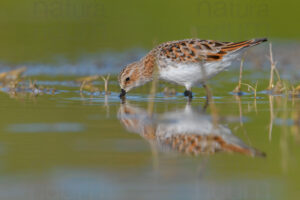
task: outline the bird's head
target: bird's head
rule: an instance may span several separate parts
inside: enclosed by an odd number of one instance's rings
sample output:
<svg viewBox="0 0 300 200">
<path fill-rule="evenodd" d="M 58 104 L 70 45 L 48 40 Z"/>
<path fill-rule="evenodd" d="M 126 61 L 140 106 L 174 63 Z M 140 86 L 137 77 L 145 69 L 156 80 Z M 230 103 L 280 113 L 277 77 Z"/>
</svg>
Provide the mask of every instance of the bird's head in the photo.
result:
<svg viewBox="0 0 300 200">
<path fill-rule="evenodd" d="M 132 90 L 131 89 L 142 85 L 149 81 L 150 79 L 149 77 L 145 76 L 144 70 L 144 66 L 142 62 L 138 61 L 139 62 L 135 62 L 128 65 L 120 72 L 119 77 L 119 84 L 121 88 L 121 92 L 120 97 L 124 97 L 128 91 Z"/>
</svg>

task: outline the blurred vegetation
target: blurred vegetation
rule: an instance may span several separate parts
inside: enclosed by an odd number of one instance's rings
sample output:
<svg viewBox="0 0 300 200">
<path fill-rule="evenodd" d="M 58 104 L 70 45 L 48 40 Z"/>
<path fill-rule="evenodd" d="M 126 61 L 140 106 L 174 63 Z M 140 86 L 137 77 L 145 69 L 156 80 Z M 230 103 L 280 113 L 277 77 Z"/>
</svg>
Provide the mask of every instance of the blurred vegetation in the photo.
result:
<svg viewBox="0 0 300 200">
<path fill-rule="evenodd" d="M 299 39 L 300 29 L 297 25 L 298 8 L 300 3 L 292 0 L 282 1 L 277 0 L 271 1 L 264 0 L 260 1 L 254 0 L 239 1 L 235 0 L 220 0 L 162 1 L 156 0 L 150 1 L 130 0 L 126 1 L 92 0 L 37 0 L 9 1 L 0 2 L 0 58 L 1 62 L 16 63 L 34 61 L 46 62 L 53 61 L 55 56 L 60 55 L 72 60 L 85 53 L 91 53 L 106 50 L 120 50 L 137 47 L 152 48 L 156 44 L 164 41 L 194 37 L 209 39 L 237 41 L 257 37 L 267 36 L 274 39 Z"/>
</svg>

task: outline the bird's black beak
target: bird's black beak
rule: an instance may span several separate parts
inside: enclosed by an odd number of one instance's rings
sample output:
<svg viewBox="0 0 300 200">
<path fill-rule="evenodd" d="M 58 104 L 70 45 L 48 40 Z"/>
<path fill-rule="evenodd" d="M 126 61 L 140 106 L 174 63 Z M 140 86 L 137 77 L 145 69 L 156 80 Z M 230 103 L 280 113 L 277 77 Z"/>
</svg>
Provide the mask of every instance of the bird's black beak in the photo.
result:
<svg viewBox="0 0 300 200">
<path fill-rule="evenodd" d="M 126 93 L 127 92 L 123 89 L 122 88 L 119 96 L 121 98 L 125 97 Z"/>
</svg>

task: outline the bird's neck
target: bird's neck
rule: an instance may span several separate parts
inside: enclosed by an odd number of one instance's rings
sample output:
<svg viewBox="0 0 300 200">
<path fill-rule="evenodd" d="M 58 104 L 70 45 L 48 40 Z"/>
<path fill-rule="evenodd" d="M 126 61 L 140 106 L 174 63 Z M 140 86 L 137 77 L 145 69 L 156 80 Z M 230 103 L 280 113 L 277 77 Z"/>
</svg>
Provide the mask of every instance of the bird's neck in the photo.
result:
<svg viewBox="0 0 300 200">
<path fill-rule="evenodd" d="M 144 77 L 148 79 L 152 79 L 155 71 L 156 65 L 156 57 L 154 52 L 150 52 L 141 60 L 143 68 L 142 75 L 143 73 Z"/>
</svg>

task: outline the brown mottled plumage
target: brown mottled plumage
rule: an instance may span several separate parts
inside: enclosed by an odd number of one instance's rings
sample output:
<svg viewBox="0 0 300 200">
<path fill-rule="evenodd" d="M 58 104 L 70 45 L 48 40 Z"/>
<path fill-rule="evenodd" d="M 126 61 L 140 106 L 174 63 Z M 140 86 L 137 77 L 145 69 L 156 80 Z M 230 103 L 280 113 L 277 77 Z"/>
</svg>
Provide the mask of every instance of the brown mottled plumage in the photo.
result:
<svg viewBox="0 0 300 200">
<path fill-rule="evenodd" d="M 200 154 L 213 154 L 219 152 L 226 152 L 230 153 L 233 152 L 240 153 L 246 155 L 252 156 L 253 152 L 252 153 L 251 149 L 242 147 L 235 144 L 231 144 L 227 142 L 221 137 L 217 135 L 212 134 L 210 135 L 206 135 L 202 136 L 197 134 L 189 134 L 187 135 L 184 134 L 180 135 L 175 135 L 165 139 L 164 141 L 164 145 L 169 145 L 172 149 L 185 154 L 197 155 Z"/>
</svg>

